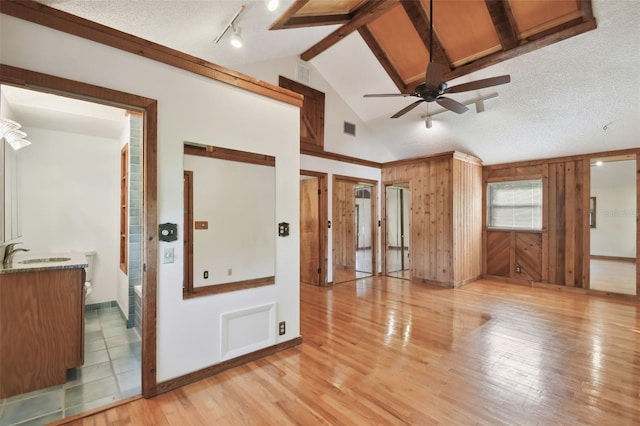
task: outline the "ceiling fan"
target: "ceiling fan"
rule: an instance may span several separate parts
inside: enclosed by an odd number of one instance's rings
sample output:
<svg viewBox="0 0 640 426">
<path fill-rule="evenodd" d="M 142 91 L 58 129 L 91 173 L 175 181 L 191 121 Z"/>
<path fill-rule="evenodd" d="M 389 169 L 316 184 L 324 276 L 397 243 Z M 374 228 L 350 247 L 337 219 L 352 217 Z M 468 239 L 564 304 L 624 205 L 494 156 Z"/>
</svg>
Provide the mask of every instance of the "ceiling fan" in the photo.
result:
<svg viewBox="0 0 640 426">
<path fill-rule="evenodd" d="M 411 96 L 420 98 L 420 100 L 414 102 L 391 116 L 391 118 L 397 118 L 405 114 L 416 107 L 423 102 L 436 102 L 441 106 L 449 110 L 460 114 L 465 112 L 469 109 L 465 105 L 453 99 L 443 96 L 446 94 L 457 93 L 485 88 L 508 83 L 510 82 L 510 75 L 505 75 L 477 80 L 450 87 L 442 79 L 445 70 L 445 66 L 430 60 L 426 67 L 425 82 L 417 86 L 413 93 L 381 94 L 367 94 L 363 97 L 406 97 Z M 430 0 L 430 42 L 429 57 L 433 59 L 433 0 Z"/>
</svg>

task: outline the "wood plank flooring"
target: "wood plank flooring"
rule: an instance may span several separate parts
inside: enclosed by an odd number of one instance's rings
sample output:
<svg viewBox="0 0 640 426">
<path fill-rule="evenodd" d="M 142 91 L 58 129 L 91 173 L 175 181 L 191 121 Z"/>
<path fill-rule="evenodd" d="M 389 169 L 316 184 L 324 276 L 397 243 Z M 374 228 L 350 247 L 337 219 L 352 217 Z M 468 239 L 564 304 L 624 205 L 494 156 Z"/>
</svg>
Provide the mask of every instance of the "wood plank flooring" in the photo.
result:
<svg viewBox="0 0 640 426">
<path fill-rule="evenodd" d="M 640 301 L 581 294 L 506 284 L 483 280 L 452 290 L 386 277 L 374 277 L 325 288 L 303 285 L 301 295 L 302 345 L 148 400 L 141 399 L 71 423 L 75 425 L 138 424 L 171 425 L 314 424 L 349 425 L 391 424 L 584 425 L 631 425 L 640 422 Z"/>
</svg>

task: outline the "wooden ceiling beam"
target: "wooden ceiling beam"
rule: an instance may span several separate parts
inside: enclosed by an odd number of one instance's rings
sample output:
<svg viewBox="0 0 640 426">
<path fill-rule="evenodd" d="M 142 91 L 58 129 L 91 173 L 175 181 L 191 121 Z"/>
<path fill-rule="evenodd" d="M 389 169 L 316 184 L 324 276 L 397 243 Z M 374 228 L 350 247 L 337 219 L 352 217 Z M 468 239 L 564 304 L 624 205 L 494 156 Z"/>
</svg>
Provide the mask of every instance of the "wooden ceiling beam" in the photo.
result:
<svg viewBox="0 0 640 426">
<path fill-rule="evenodd" d="M 401 3 L 405 11 L 412 23 L 416 31 L 422 40 L 428 52 L 430 49 L 430 20 L 421 2 L 413 0 L 401 0 Z M 439 63 L 446 66 L 450 70 L 452 65 L 445 52 L 437 36 L 434 33 L 433 48 L 433 57 L 428 60 Z"/>
<path fill-rule="evenodd" d="M 269 30 L 273 30 L 284 29 L 289 20 L 293 18 L 297 12 L 301 10 L 310 0 L 296 0 L 283 14 L 280 18 L 273 23 L 269 28 Z"/>
<path fill-rule="evenodd" d="M 403 80 L 391 62 L 389 58 L 377 41 L 367 26 L 363 26 L 358 29 L 359 33 L 372 52 L 376 57 L 386 72 L 398 88 L 401 93 L 407 93 L 407 87 Z"/>
<path fill-rule="evenodd" d="M 350 22 L 345 24 L 316 44 L 304 52 L 300 56 L 303 61 L 309 61 L 319 54 L 331 47 L 348 35 L 356 31 L 361 27 L 374 20 L 397 4 L 399 0 L 371 0 L 364 3 L 354 14 Z"/>
<path fill-rule="evenodd" d="M 582 16 L 584 22 L 586 22 L 594 19 L 593 13 L 592 2 L 591 0 L 580 0 L 580 9 Z"/>
<path fill-rule="evenodd" d="M 278 29 L 306 28 L 307 27 L 341 24 L 348 23 L 351 19 L 350 14 L 341 14 L 335 15 L 325 15 L 292 17 Z"/>
<path fill-rule="evenodd" d="M 504 50 L 509 50 L 515 48 L 518 44 L 517 25 L 508 0 L 484 0 L 503 49 Z"/>
</svg>

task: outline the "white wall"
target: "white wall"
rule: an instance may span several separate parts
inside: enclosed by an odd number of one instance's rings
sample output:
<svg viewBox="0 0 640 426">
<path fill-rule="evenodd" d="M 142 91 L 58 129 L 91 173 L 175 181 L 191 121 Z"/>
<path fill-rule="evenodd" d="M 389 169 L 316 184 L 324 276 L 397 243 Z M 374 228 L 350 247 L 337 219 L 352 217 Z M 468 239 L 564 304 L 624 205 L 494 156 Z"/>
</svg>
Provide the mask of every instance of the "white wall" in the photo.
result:
<svg viewBox="0 0 640 426">
<path fill-rule="evenodd" d="M 324 149 L 330 152 L 380 162 L 397 160 L 369 129 L 326 80 L 318 73 L 310 62 L 301 62 L 297 57 L 289 57 L 274 61 L 240 65 L 239 71 L 246 73 L 262 80 L 277 85 L 280 75 L 295 81 L 297 64 L 302 63 L 310 69 L 310 84 L 301 83 L 325 93 L 325 116 Z M 356 124 L 356 137 L 344 134 L 343 129 L 344 121 Z"/>
<path fill-rule="evenodd" d="M 603 256 L 636 258 L 636 220 L 637 214 L 636 193 L 636 161 L 630 160 L 629 161 L 607 162 L 602 167 L 591 167 L 591 196 L 596 197 L 596 228 L 591 228 L 591 254 Z"/>
<path fill-rule="evenodd" d="M 0 59 L 2 63 L 152 98 L 158 100 L 158 221 L 182 224 L 183 217 L 183 141 L 196 141 L 205 144 L 256 152 L 276 156 L 276 222 L 299 223 L 299 108 L 135 55 L 7 16 L 0 15 Z M 287 321 L 287 333 L 276 338 L 279 343 L 299 336 L 299 231 L 293 226 L 290 237 L 276 239 L 276 285 L 186 300 L 182 299 L 182 226 L 179 226 L 179 241 L 159 243 L 158 264 L 158 315 L 157 380 L 163 381 L 219 363 L 221 359 L 221 315 L 274 303 L 277 307 L 276 321 Z M 161 253 L 165 247 L 174 247 L 175 264 L 162 264 Z"/>
<path fill-rule="evenodd" d="M 118 140 L 29 127 L 26 122 L 24 127 L 32 144 L 22 150 L 22 213 L 21 217 L 24 247 L 31 249 L 30 255 L 60 253 L 71 251 L 96 251 L 94 262 L 93 292 L 87 299 L 87 304 L 116 300 L 117 287 L 119 224 L 119 159 L 120 145 Z"/>
<path fill-rule="evenodd" d="M 304 170 L 314 171 L 328 173 L 328 220 L 332 221 L 333 181 L 333 175 L 339 175 L 365 179 L 378 181 L 377 194 L 371 194 L 380 200 L 381 180 L 381 169 L 347 163 L 306 155 L 300 155 L 300 168 Z M 327 282 L 333 281 L 332 237 L 332 228 L 328 234 L 328 246 L 327 251 L 328 265 Z M 378 249 L 376 254 L 377 264 L 377 273 L 381 273 L 380 252 L 381 236 L 380 231 L 380 227 L 377 227 L 377 239 Z M 381 207 L 380 202 L 377 202 L 376 209 L 376 225 L 381 216 Z"/>
</svg>

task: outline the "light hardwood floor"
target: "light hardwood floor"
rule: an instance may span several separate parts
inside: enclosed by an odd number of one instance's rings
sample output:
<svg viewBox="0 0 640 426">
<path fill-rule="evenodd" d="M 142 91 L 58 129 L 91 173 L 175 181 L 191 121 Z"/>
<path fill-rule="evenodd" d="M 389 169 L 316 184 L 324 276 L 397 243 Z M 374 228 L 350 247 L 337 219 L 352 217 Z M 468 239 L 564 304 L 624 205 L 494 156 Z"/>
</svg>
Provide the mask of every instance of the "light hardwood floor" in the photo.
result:
<svg viewBox="0 0 640 426">
<path fill-rule="evenodd" d="M 74 425 L 112 424 L 129 425 L 149 424 L 158 425 L 314 424 L 349 425 L 393 424 L 584 425 L 632 425 L 640 421 L 640 301 L 590 295 L 498 283 L 484 280 L 452 290 L 386 277 L 375 277 L 324 288 L 303 285 L 301 295 L 302 345 L 156 397 L 138 400 L 78 421 Z"/>
</svg>

